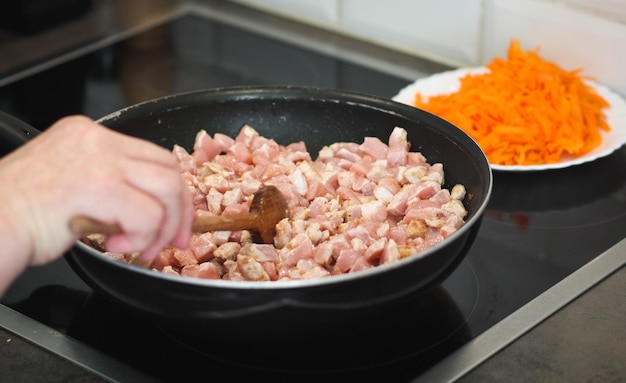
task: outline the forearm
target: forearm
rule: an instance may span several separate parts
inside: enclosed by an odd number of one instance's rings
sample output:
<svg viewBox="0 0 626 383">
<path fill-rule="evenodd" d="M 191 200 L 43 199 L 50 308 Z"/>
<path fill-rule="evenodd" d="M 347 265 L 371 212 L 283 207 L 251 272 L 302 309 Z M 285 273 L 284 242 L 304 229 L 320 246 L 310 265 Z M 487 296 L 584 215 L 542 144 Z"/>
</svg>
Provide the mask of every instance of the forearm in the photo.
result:
<svg viewBox="0 0 626 383">
<path fill-rule="evenodd" d="M 31 208 L 25 199 L 21 198 L 24 194 L 19 185 L 19 178 L 23 171 L 20 167 L 20 161 L 11 161 L 11 154 L 0 161 L 0 198 L 3 202 L 0 206 L 0 294 L 1 296 L 13 281 L 28 265 L 32 256 L 33 249 L 29 239 L 29 228 L 25 227 Z"/>
<path fill-rule="evenodd" d="M 10 214 L 7 209 L 0 206 L 0 256 L 2 260 L 0 263 L 0 296 L 4 294 L 6 290 L 11 284 L 24 270 L 27 266 L 30 258 L 30 247 L 23 239 L 15 220 Z"/>
</svg>

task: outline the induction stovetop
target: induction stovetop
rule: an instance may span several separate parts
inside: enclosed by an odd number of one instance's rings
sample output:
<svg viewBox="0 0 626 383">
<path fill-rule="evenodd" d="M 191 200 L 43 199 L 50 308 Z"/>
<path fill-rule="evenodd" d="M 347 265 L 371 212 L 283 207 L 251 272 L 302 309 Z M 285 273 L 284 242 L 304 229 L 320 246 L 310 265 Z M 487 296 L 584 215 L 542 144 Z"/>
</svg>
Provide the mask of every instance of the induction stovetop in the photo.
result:
<svg viewBox="0 0 626 383">
<path fill-rule="evenodd" d="M 62 259 L 45 266 L 30 268 L 16 281 L 2 299 L 2 306 L 49 328 L 93 351 L 83 357 L 74 353 L 70 358 L 113 380 L 125 380 L 124 372 L 108 367 L 97 358 L 117 360 L 149 378 L 164 381 L 186 381 L 198 376 L 229 376 L 235 380 L 256 378 L 343 381 L 350 379 L 396 381 L 412 381 L 581 268 L 623 238 L 626 221 L 626 180 L 609 174 L 626 174 L 626 147 L 607 157 L 585 165 L 552 171 L 524 173 L 494 172 L 494 190 L 475 243 L 460 266 L 437 288 L 427 294 L 401 299 L 334 330 L 331 336 L 313 332 L 307 336 L 325 336 L 318 352 L 302 351 L 307 335 L 293 341 L 294 350 L 272 350 L 272 345 L 196 339 L 137 317 L 134 313 L 94 293 Z M 0 88 L 0 101 L 6 110 L 42 130 L 62 115 L 80 113 L 99 118 L 131 104 L 171 94 L 201 89 L 240 85 L 303 85 L 344 89 L 390 98 L 413 80 L 389 71 L 374 69 L 350 60 L 251 31 L 213 17 L 192 13 L 182 14 L 158 26 L 91 51 L 43 71 Z M 57 97 L 61 88 L 65 97 Z"/>
</svg>

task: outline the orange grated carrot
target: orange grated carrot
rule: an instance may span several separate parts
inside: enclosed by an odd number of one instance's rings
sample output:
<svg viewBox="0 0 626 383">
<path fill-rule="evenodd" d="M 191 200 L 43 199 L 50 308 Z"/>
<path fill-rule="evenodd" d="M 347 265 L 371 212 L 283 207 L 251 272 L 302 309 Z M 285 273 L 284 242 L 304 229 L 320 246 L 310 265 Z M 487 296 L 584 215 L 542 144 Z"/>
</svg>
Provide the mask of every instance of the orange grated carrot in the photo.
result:
<svg viewBox="0 0 626 383">
<path fill-rule="evenodd" d="M 507 59 L 496 58 L 486 65 L 489 71 L 483 74 L 469 74 L 460 78 L 460 87 L 457 92 L 428 97 L 424 97 L 419 93 L 415 94 L 414 106 L 426 110 L 447 120 L 469 134 L 483 150 L 492 164 L 507 165 L 527 165 L 557 163 L 565 156 L 582 156 L 602 143 L 601 130 L 610 131 L 604 111 L 610 104 L 584 81 L 592 79 L 581 75 L 581 69 L 567 71 L 539 56 L 538 51 L 523 51 L 518 41 L 512 40 L 507 52 Z"/>
</svg>

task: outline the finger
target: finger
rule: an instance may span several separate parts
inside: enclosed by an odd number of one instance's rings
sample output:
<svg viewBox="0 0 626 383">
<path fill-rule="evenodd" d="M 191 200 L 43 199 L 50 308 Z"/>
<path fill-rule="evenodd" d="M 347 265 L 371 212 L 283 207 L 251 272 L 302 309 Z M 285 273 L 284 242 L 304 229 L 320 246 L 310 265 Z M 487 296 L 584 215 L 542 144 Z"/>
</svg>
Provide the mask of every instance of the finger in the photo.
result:
<svg viewBox="0 0 626 383">
<path fill-rule="evenodd" d="M 162 204 L 164 212 L 164 219 L 162 223 L 161 229 L 157 236 L 158 242 L 171 241 L 180 234 L 182 236 L 181 240 L 184 240 L 185 235 L 181 233 L 185 230 L 190 231 L 189 218 L 189 206 L 191 206 L 191 197 L 187 186 L 177 168 L 164 167 L 159 164 L 147 162 L 141 162 L 139 165 L 124 169 L 124 176 L 126 181 L 136 188 L 146 193 L 157 200 Z"/>
<path fill-rule="evenodd" d="M 111 189 L 105 195 L 105 199 L 117 200 L 123 206 L 133 206 L 138 214 L 154 216 L 149 223 L 137 216 L 128 216 L 123 212 L 117 211 L 115 206 L 111 206 L 110 212 L 117 212 L 118 218 L 112 217 L 124 230 L 126 235 L 111 236 L 107 244 L 117 252 L 123 249 L 130 251 L 143 250 L 148 257 L 155 255 L 165 246 L 171 243 L 181 247 L 187 247 L 191 234 L 191 223 L 193 219 L 193 208 L 189 191 L 179 172 L 178 161 L 172 152 L 148 141 L 119 133 L 95 123 L 87 129 L 91 134 L 82 137 L 82 142 L 89 141 L 92 145 L 84 149 L 93 153 L 108 153 L 109 157 L 115 152 L 115 161 L 99 158 L 97 162 L 101 164 L 112 164 L 109 168 L 104 167 L 99 170 L 100 176 L 111 180 Z M 115 185 L 121 182 L 126 183 L 131 191 L 139 194 L 129 194 L 128 198 L 136 200 L 132 205 L 123 199 L 126 188 Z M 141 222 L 152 230 L 151 235 L 136 226 Z M 96 185 L 101 185 L 103 180 L 96 180 Z M 109 150 L 98 150 L 105 147 Z M 153 209 L 146 212 L 142 209 Z M 106 216 L 108 212 L 100 212 Z"/>
<path fill-rule="evenodd" d="M 107 251 L 118 253 L 126 253 L 142 251 L 154 244 L 159 233 L 164 219 L 163 205 L 159 201 L 142 191 L 129 184 L 122 187 L 118 186 L 114 192 L 108 196 L 98 208 L 94 208 L 89 213 L 93 219 L 108 223 L 115 223 L 121 228 L 122 232 L 108 237 L 106 244 Z"/>
<path fill-rule="evenodd" d="M 176 234 L 171 243 L 178 248 L 185 249 L 189 247 L 192 233 L 192 224 L 195 218 L 195 213 L 192 200 L 192 191 L 185 181 L 181 179 L 187 191 L 182 193 L 180 225 Z"/>
</svg>

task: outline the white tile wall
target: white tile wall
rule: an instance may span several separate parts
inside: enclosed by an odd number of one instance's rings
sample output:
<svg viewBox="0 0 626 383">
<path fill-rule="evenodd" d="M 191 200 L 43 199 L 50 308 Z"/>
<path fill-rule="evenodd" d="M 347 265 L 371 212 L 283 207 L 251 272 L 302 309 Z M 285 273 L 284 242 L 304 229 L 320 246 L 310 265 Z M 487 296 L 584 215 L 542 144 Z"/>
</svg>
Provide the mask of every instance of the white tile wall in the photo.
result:
<svg viewBox="0 0 626 383">
<path fill-rule="evenodd" d="M 523 49 L 540 48 L 540 55 L 568 69 L 583 68 L 583 73 L 594 77 L 626 97 L 626 0 L 384 0 L 232 0 L 360 38 L 403 51 L 454 66 L 469 66 L 482 65 L 496 56 L 504 57 L 511 38 L 519 39 Z"/>
<path fill-rule="evenodd" d="M 619 21 L 626 21 L 626 1 L 622 0 L 566 0 L 566 2 L 571 4 L 576 5 L 595 11 L 601 15 L 606 17 L 613 18 Z"/>
<path fill-rule="evenodd" d="M 480 38 L 481 0 L 388 0 L 384 1 L 374 0 L 340 0 L 340 9 L 339 28 L 344 32 L 367 38 L 372 41 L 405 51 L 431 57 L 453 65 L 474 64 L 478 61 L 478 46 Z"/>
<path fill-rule="evenodd" d="M 333 28 L 337 25 L 337 2 L 340 0 L 231 0 L 235 2 L 266 10 L 285 16 L 304 21 L 316 25 Z"/>
</svg>

